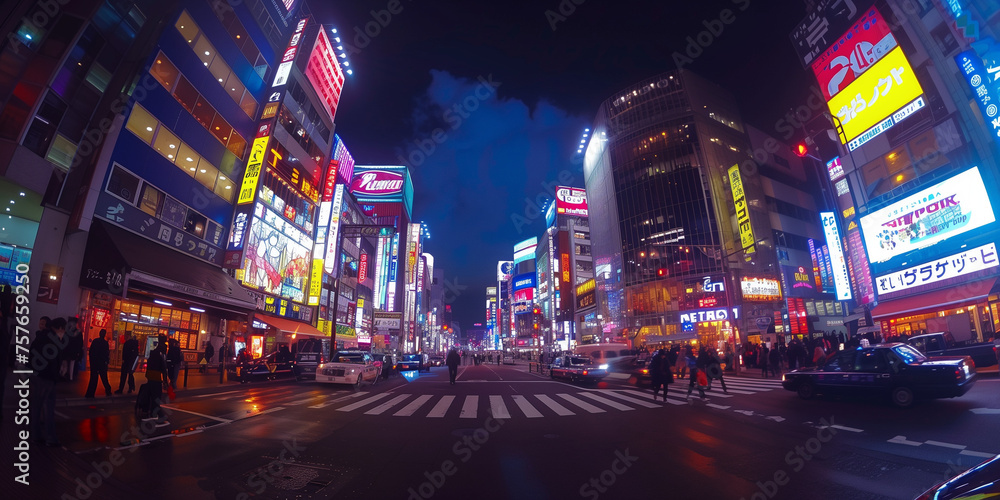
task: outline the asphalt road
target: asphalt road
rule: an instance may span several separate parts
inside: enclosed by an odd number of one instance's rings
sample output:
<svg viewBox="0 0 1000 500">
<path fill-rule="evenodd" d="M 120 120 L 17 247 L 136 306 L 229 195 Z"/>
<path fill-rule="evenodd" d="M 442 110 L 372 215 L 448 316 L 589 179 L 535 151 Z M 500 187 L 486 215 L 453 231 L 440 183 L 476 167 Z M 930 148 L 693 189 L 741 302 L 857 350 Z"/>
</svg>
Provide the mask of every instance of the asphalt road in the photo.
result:
<svg viewBox="0 0 1000 500">
<path fill-rule="evenodd" d="M 906 499 L 1000 451 L 1000 435 L 989 430 L 1000 418 L 1000 378 L 986 374 L 963 398 L 919 403 L 909 410 L 898 410 L 881 401 L 818 399 L 804 402 L 771 379 L 729 378 L 729 396 L 714 388 L 707 401 L 683 399 L 687 381 L 673 384 L 667 403 L 650 401 L 651 392 L 614 378 L 595 386 L 564 383 L 527 372 L 525 365 L 460 367 L 459 384 L 449 385 L 446 368 L 395 378 L 358 389 L 305 382 L 281 381 L 182 393 L 170 406 L 169 425 L 157 428 L 137 424 L 128 403 L 97 401 L 93 405 L 59 408 L 60 448 L 31 447 L 31 486 L 15 483 L 16 468 L 6 467 L 9 485 L 3 498 L 53 498 L 308 499 L 319 498 L 480 499 L 719 498 Z M 11 408 L 3 409 L 3 464 L 15 464 Z"/>
</svg>

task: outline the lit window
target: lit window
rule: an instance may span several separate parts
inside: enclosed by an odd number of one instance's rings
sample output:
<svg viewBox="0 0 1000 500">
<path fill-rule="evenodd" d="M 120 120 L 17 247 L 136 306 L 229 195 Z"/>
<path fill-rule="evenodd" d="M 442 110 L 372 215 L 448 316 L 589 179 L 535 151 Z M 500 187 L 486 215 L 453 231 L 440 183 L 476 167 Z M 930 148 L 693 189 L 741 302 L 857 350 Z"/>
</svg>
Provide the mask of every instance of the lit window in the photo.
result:
<svg viewBox="0 0 1000 500">
<path fill-rule="evenodd" d="M 158 124 L 156 119 L 141 106 L 135 105 L 132 110 L 128 121 L 125 127 L 148 144 L 152 143 L 155 130 Z"/>
<path fill-rule="evenodd" d="M 56 134 L 51 147 L 46 157 L 50 161 L 55 164 L 62 167 L 67 170 L 71 167 L 72 161 L 77 149 L 77 145 L 65 137 L 61 134 Z"/>
<path fill-rule="evenodd" d="M 178 156 L 175 163 L 188 175 L 194 177 L 197 171 L 199 163 L 202 162 L 201 157 L 191 148 L 186 144 L 182 143 L 178 149 Z"/>
<path fill-rule="evenodd" d="M 198 27 L 190 16 L 187 11 L 183 11 L 180 16 L 175 26 L 187 43 L 193 43 L 199 32 L 199 28 Z"/>
<path fill-rule="evenodd" d="M 161 127 L 154 141 L 153 146 L 159 153 L 173 162 L 177 154 L 178 146 L 180 142 L 176 135 L 172 133 L 165 128 Z"/>
<path fill-rule="evenodd" d="M 169 91 L 173 91 L 179 72 L 169 59 L 168 60 L 161 51 L 155 59 L 150 69 L 150 73 Z"/>
<path fill-rule="evenodd" d="M 202 161 L 199 166 L 195 176 L 196 180 L 207 188 L 214 191 L 216 180 L 219 174 L 217 169 L 206 161 Z"/>
</svg>

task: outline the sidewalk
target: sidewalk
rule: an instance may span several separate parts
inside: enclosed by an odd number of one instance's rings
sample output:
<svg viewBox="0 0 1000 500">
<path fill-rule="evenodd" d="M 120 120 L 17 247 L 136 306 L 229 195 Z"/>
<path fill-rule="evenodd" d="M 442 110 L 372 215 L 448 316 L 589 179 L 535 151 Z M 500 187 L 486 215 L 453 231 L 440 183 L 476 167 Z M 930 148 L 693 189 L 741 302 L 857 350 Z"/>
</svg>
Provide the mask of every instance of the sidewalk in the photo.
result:
<svg viewBox="0 0 1000 500">
<path fill-rule="evenodd" d="M 57 406 L 74 406 L 90 404 L 99 401 L 107 400 L 114 401 L 134 401 L 139 387 L 147 381 L 144 373 L 134 373 L 135 385 L 135 392 L 129 393 L 127 381 L 121 395 L 113 394 L 110 398 L 106 396 L 104 387 L 98 379 L 94 399 L 84 398 L 90 379 L 90 371 L 77 372 L 77 378 L 73 381 L 63 381 L 56 385 L 57 399 Z M 227 381 L 220 384 L 218 369 L 212 369 L 203 374 L 196 367 L 188 371 L 187 383 L 185 388 L 185 374 L 183 369 L 179 372 L 176 393 L 181 393 L 194 390 L 216 388 L 240 383 Z M 121 371 L 115 370 L 108 373 L 108 380 L 112 387 L 112 393 L 118 389 Z"/>
</svg>

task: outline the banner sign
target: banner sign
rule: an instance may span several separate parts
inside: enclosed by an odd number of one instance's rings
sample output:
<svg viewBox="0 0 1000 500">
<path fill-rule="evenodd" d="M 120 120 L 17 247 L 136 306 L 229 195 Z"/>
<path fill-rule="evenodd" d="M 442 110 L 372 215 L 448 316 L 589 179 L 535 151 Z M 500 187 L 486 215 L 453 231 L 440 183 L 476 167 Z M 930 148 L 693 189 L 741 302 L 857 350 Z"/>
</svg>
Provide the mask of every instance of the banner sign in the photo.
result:
<svg viewBox="0 0 1000 500">
<path fill-rule="evenodd" d="M 832 267 L 837 300 L 850 300 L 852 296 L 848 269 L 841 239 L 834 212 L 821 212 L 820 214 L 830 256 Z"/>
<path fill-rule="evenodd" d="M 749 301 L 774 301 L 782 299 L 781 283 L 777 279 L 749 277 L 744 277 L 741 281 L 743 299 Z"/>
<path fill-rule="evenodd" d="M 976 54 L 975 50 L 968 50 L 957 55 L 955 59 L 973 94 L 988 128 L 994 139 L 1000 142 L 1000 111 L 1000 82 L 997 77 L 999 65 L 994 65 L 988 70 L 980 57 Z"/>
<path fill-rule="evenodd" d="M 898 45 L 891 32 L 888 25 L 876 8 L 872 6 L 845 33 L 828 48 L 817 56 L 811 65 L 824 96 L 828 100 L 845 88 L 870 67 Z"/>
<path fill-rule="evenodd" d="M 896 203 L 860 218 L 860 223 L 870 263 L 884 263 L 895 257 L 915 250 L 929 247 L 937 243 L 976 229 L 995 221 L 993 208 L 977 166 L 949 179 L 913 194 Z"/>
<path fill-rule="evenodd" d="M 997 256 L 997 250 L 994 242 L 956 254 L 889 274 L 876 277 L 879 295 L 888 293 L 904 291 L 994 268 L 1000 266 Z"/>
<path fill-rule="evenodd" d="M 556 201 L 556 213 L 561 214 L 588 217 L 588 208 L 586 190 L 582 188 L 578 188 L 559 186 L 555 189 Z"/>
<path fill-rule="evenodd" d="M 730 167 L 728 171 L 729 178 L 733 195 L 737 220 L 740 234 L 742 247 L 747 255 L 755 253 L 755 240 L 752 228 L 747 204 L 739 171 L 739 164 Z"/>
<path fill-rule="evenodd" d="M 849 30 L 853 21 L 859 16 L 858 0 L 820 0 L 813 3 L 813 10 L 790 32 L 790 38 L 794 48 L 804 67 L 808 67 L 821 53 L 824 49 L 836 42 L 835 37 Z"/>
</svg>

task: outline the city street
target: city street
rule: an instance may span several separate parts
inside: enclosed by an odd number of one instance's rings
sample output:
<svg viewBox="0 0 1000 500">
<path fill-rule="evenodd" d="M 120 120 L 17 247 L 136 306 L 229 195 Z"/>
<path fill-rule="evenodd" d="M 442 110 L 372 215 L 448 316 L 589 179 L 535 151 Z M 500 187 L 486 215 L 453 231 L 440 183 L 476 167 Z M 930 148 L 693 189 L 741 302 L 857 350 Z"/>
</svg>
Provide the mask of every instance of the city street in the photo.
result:
<svg viewBox="0 0 1000 500">
<path fill-rule="evenodd" d="M 122 400 L 58 408 L 60 448 L 32 447 L 32 487 L 12 485 L 13 498 L 184 498 L 188 499 L 285 498 L 629 498 L 654 492 L 672 496 L 710 498 L 909 498 L 1000 450 L 1000 435 L 986 431 L 1000 415 L 997 374 L 985 374 L 971 392 L 959 399 L 922 402 L 905 411 L 878 401 L 801 400 L 772 378 L 728 377 L 728 396 L 714 386 L 707 401 L 685 399 L 686 382 L 672 384 L 667 402 L 652 402 L 649 389 L 637 388 L 615 373 L 596 387 L 558 382 L 528 371 L 527 363 L 512 365 L 461 366 L 456 386 L 450 386 L 446 367 L 398 376 L 357 391 L 349 387 L 282 381 L 184 391 L 168 406 L 170 424 L 159 428 L 137 426 L 129 402 Z M 4 461 L 11 463 L 11 433 L 4 433 Z"/>
</svg>

